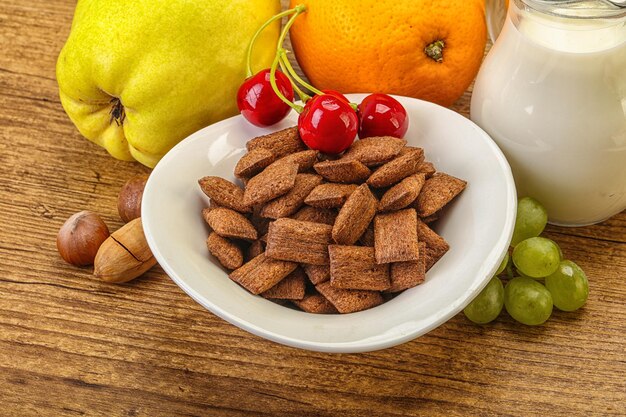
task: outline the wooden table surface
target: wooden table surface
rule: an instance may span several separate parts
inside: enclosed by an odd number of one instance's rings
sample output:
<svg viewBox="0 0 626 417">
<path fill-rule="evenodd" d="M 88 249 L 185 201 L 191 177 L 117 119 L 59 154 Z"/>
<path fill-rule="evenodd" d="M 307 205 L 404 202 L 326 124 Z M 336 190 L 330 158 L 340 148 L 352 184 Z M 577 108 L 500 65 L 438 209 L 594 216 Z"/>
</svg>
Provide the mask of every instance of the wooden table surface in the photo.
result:
<svg viewBox="0 0 626 417">
<path fill-rule="evenodd" d="M 132 175 L 148 171 L 138 164 L 119 162 L 80 136 L 60 106 L 55 78 L 55 59 L 67 35 L 75 3 L 71 0 L 2 0 L 0 7 L 0 416 L 259 416 L 544 415 L 626 415 L 626 212 L 594 227 L 571 229 L 548 227 L 548 235 L 561 245 L 566 256 L 582 266 L 590 278 L 590 298 L 585 307 L 574 314 L 557 312 L 544 327 L 523 327 L 504 314 L 491 325 L 475 326 L 461 314 L 427 335 L 395 348 L 364 354 L 321 354 L 282 346 L 249 334 L 218 318 L 191 300 L 157 267 L 137 281 L 123 285 L 106 285 L 90 277 L 91 269 L 70 267 L 57 256 L 55 241 L 57 230 L 69 215 L 84 208 L 100 213 L 113 230 L 122 225 L 116 213 L 116 197 L 121 185 Z M 467 116 L 469 92 L 454 107 Z"/>
</svg>

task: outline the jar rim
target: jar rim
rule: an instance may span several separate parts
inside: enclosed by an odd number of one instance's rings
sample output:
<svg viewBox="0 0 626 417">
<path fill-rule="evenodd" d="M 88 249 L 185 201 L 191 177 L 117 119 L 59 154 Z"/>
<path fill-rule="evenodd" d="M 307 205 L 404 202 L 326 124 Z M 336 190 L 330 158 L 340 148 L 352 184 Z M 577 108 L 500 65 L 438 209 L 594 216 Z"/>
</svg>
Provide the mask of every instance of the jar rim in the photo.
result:
<svg viewBox="0 0 626 417">
<path fill-rule="evenodd" d="M 626 8 L 621 7 L 610 1 L 606 0 L 514 0 L 518 8 L 523 9 L 528 9 L 563 18 L 580 19 L 620 19 L 626 17 Z"/>
</svg>

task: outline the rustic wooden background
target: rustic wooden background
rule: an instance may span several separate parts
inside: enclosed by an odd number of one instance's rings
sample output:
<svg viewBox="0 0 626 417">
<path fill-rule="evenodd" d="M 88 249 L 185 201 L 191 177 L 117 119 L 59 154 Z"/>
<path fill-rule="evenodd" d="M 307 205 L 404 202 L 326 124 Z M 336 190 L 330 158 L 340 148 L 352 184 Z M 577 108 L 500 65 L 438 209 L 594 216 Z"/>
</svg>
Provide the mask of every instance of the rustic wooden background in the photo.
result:
<svg viewBox="0 0 626 417">
<path fill-rule="evenodd" d="M 479 327 L 460 315 L 424 337 L 395 348 L 372 353 L 334 355 L 308 352 L 283 346 L 255 337 L 217 318 L 190 299 L 157 267 L 138 281 L 123 285 L 107 285 L 92 279 L 89 268 L 79 269 L 63 264 L 54 249 L 57 229 L 72 212 L 87 209 L 101 213 L 113 230 L 121 225 L 116 212 L 116 196 L 121 185 L 132 175 L 147 171 L 141 165 L 114 161 L 103 150 L 81 138 L 60 107 L 54 73 L 55 60 L 69 30 L 75 0 L 1 0 L 0 5 L 0 416 L 251 416 L 542 415 L 625 415 L 626 407 L 626 212 L 597 226 L 574 229 L 550 227 L 547 234 L 561 244 L 565 254 L 583 267 L 590 278 L 591 295 L 587 305 L 577 313 L 556 312 L 545 326 L 532 328 L 516 324 L 505 313 L 492 325 Z M 469 92 L 454 107 L 466 115 Z"/>
</svg>

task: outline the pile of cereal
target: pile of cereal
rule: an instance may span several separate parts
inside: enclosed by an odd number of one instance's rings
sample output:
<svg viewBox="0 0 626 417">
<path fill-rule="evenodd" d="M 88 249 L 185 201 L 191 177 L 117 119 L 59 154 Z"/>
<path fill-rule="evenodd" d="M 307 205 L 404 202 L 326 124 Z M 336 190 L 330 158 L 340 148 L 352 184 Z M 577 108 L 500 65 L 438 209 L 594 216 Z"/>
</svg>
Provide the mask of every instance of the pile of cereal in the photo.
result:
<svg viewBox="0 0 626 417">
<path fill-rule="evenodd" d="M 389 137 L 375 137 L 358 140 L 338 159 L 326 159 L 316 151 L 306 149 L 295 127 L 249 140 L 246 153 L 235 166 L 235 174 L 245 188 L 219 177 L 209 176 L 199 180 L 200 187 L 210 199 L 210 205 L 201 213 L 212 230 L 207 240 L 208 251 L 230 272 L 231 279 L 253 294 L 282 303 L 288 302 L 309 313 L 350 313 L 374 307 L 404 290 L 423 283 L 426 273 L 449 249 L 447 242 L 427 225 L 441 217 L 443 208 L 465 188 L 467 182 L 436 170 L 432 163 L 424 161 L 424 149 L 406 146 L 406 140 Z"/>
</svg>

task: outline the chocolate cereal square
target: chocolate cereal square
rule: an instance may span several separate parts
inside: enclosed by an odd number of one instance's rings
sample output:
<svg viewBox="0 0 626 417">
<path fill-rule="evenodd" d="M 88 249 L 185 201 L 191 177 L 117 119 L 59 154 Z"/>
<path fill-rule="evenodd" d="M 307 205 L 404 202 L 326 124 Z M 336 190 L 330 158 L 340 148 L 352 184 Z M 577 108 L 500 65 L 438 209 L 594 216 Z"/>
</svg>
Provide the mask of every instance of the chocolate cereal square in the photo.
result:
<svg viewBox="0 0 626 417">
<path fill-rule="evenodd" d="M 367 166 L 374 166 L 381 165 L 395 158 L 402 150 L 406 144 L 406 140 L 388 136 L 383 137 L 374 137 L 366 138 L 355 141 L 342 157 L 344 159 L 354 159 L 358 160 Z"/>
<path fill-rule="evenodd" d="M 305 295 L 302 300 L 292 300 L 293 304 L 295 305 L 303 311 L 308 313 L 319 314 L 337 314 L 338 312 L 336 308 L 323 296 L 316 292 L 317 293 Z"/>
<path fill-rule="evenodd" d="M 275 159 L 274 155 L 270 150 L 262 148 L 258 148 L 249 152 L 239 160 L 235 167 L 234 173 L 237 178 L 248 178 L 252 177 L 274 162 Z"/>
<path fill-rule="evenodd" d="M 244 191 L 237 185 L 223 178 L 214 176 L 207 176 L 200 179 L 198 182 L 203 192 L 210 198 L 211 202 L 220 206 L 229 208 L 242 213 L 247 213 L 251 211 L 250 207 L 244 204 Z"/>
<path fill-rule="evenodd" d="M 353 159 L 340 159 L 338 160 L 329 160 L 317 163 L 313 167 L 317 173 L 321 175 L 330 182 L 341 183 L 360 183 L 366 180 L 370 176 L 371 172 L 364 164 L 357 160 Z"/>
<path fill-rule="evenodd" d="M 228 269 L 233 270 L 239 268 L 243 263 L 243 254 L 240 248 L 229 240 L 220 236 L 216 233 L 212 232 L 207 239 L 206 244 L 209 251 L 220 263 L 223 266 Z"/>
<path fill-rule="evenodd" d="M 436 170 L 434 166 L 431 162 L 425 161 L 423 162 L 422 162 L 418 169 L 418 173 L 421 173 L 425 175 L 427 179 L 433 176 L 436 172 Z"/>
<path fill-rule="evenodd" d="M 306 264 L 302 266 L 304 271 L 313 285 L 316 285 L 323 282 L 330 280 L 331 276 L 330 269 L 330 265 L 316 265 Z"/>
<path fill-rule="evenodd" d="M 383 303 L 383 299 L 380 292 L 376 291 L 356 290 L 350 290 L 337 288 L 333 287 L 329 281 L 316 285 L 316 289 L 341 313 L 350 313 L 365 310 L 379 305 Z"/>
<path fill-rule="evenodd" d="M 418 259 L 419 253 L 417 231 L 417 216 L 414 209 L 405 209 L 400 211 L 377 215 L 374 220 L 376 262 L 380 264 L 386 263 L 397 262 L 414 261 Z"/>
<path fill-rule="evenodd" d="M 432 229 L 419 219 L 417 219 L 417 232 L 419 241 L 425 243 L 426 246 L 424 251 L 425 257 L 425 268 L 427 272 L 449 249 L 449 245 L 444 238 L 440 236 L 435 232 Z"/>
<path fill-rule="evenodd" d="M 285 156 L 280 160 L 283 162 L 294 162 L 298 164 L 298 172 L 301 173 L 305 172 L 311 169 L 318 159 L 319 152 L 314 150 L 304 150 Z"/>
<path fill-rule="evenodd" d="M 260 294 L 262 297 L 270 299 L 299 300 L 303 299 L 305 295 L 306 283 L 306 276 L 301 268 L 296 268 L 293 272 L 286 277 L 277 284 L 268 290 Z"/>
<path fill-rule="evenodd" d="M 390 285 L 389 265 L 385 264 L 381 265 L 376 263 L 374 247 L 332 245 L 328 247 L 330 260 L 331 285 L 335 288 L 362 290 L 382 291 L 388 289 Z"/>
<path fill-rule="evenodd" d="M 378 210 L 381 211 L 388 211 L 399 210 L 407 207 L 412 203 L 413 203 L 419 194 L 426 180 L 425 174 L 419 174 L 412 175 L 404 179 L 399 183 L 392 187 L 382 196 Z"/>
<path fill-rule="evenodd" d="M 202 214 L 205 220 L 214 232 L 223 237 L 248 240 L 256 240 L 258 236 L 257 231 L 251 222 L 244 216 L 238 212 L 223 207 L 217 208 L 207 208 L 203 210 Z"/>
<path fill-rule="evenodd" d="M 293 219 L 303 221 L 326 224 L 332 226 L 335 222 L 337 215 L 337 211 L 330 209 L 325 209 L 308 206 L 305 206 L 292 216 Z"/>
<path fill-rule="evenodd" d="M 261 212 L 261 217 L 276 219 L 289 216 L 295 213 L 304 203 L 305 199 L 311 192 L 315 188 L 322 182 L 322 177 L 314 174 L 298 174 L 295 180 L 294 187 L 286 194 L 271 201 L 264 206 Z"/>
<path fill-rule="evenodd" d="M 327 183 L 316 186 L 305 199 L 305 203 L 311 206 L 322 208 L 338 208 L 342 206 L 350 195 L 357 189 L 357 185 L 351 184 L 343 184 Z"/>
<path fill-rule="evenodd" d="M 259 294 L 268 290 L 277 284 L 288 275 L 296 269 L 297 263 L 283 261 L 271 259 L 265 256 L 265 254 L 261 254 L 234 271 L 229 275 L 230 279 L 236 282 L 253 294 Z"/>
<path fill-rule="evenodd" d="M 243 202 L 245 206 L 261 205 L 266 203 L 287 193 L 294 187 L 296 178 L 298 171 L 298 164 L 294 162 L 285 162 L 278 160 L 266 168 L 260 173 L 249 180 L 244 191 Z"/>
<path fill-rule="evenodd" d="M 263 241 L 259 240 L 254 240 L 247 249 L 246 252 L 246 258 L 245 256 L 246 261 L 252 260 L 252 259 L 261 254 L 264 253 L 265 249 L 265 245 Z"/>
<path fill-rule="evenodd" d="M 424 282 L 425 278 L 426 268 L 425 243 L 419 242 L 419 249 L 420 255 L 416 261 L 399 262 L 391 264 L 391 286 L 386 290 L 389 292 L 399 292 L 416 286 Z"/>
<path fill-rule="evenodd" d="M 447 174 L 439 172 L 435 174 L 429 179 L 425 183 L 420 193 L 415 202 L 415 207 L 420 217 L 427 217 L 439 211 L 465 189 L 467 182 Z"/>
<path fill-rule="evenodd" d="M 257 230 L 259 236 L 266 234 L 268 230 L 271 219 L 266 218 L 261 216 L 261 212 L 264 206 L 260 205 L 261 206 L 254 206 L 252 213 L 249 217 L 251 222 Z"/>
<path fill-rule="evenodd" d="M 248 141 L 246 145 L 249 152 L 259 148 L 270 150 L 277 159 L 287 155 L 308 149 L 299 137 L 298 128 L 295 126 L 283 130 L 266 135 L 254 138 Z"/>
<path fill-rule="evenodd" d="M 332 230 L 332 236 L 334 241 L 339 244 L 348 245 L 353 245 L 361 236 L 365 231 L 373 218 L 376 212 L 378 201 L 371 192 L 367 184 L 362 184 L 349 196 L 346 202 L 340 210 Z"/>
<path fill-rule="evenodd" d="M 368 226 L 365 231 L 359 239 L 359 243 L 363 246 L 374 247 L 375 243 L 374 222 L 372 220 Z"/>
<path fill-rule="evenodd" d="M 269 229 L 267 238 L 266 255 L 271 258 L 281 260 L 318 265 L 325 265 L 329 263 L 328 251 L 327 247 L 331 242 L 332 227 L 324 224 L 301 221 L 285 218 L 281 218 L 271 223 Z"/>
<path fill-rule="evenodd" d="M 412 148 L 404 154 L 401 155 L 377 169 L 367 180 L 367 184 L 376 188 L 388 187 L 393 185 L 405 178 L 416 173 L 420 165 L 424 159 L 424 153 L 422 148 Z"/>
<path fill-rule="evenodd" d="M 431 224 L 435 222 L 439 219 L 441 215 L 441 211 L 440 211 L 426 217 L 421 217 L 421 219 L 424 223 L 429 224 Z"/>
</svg>

